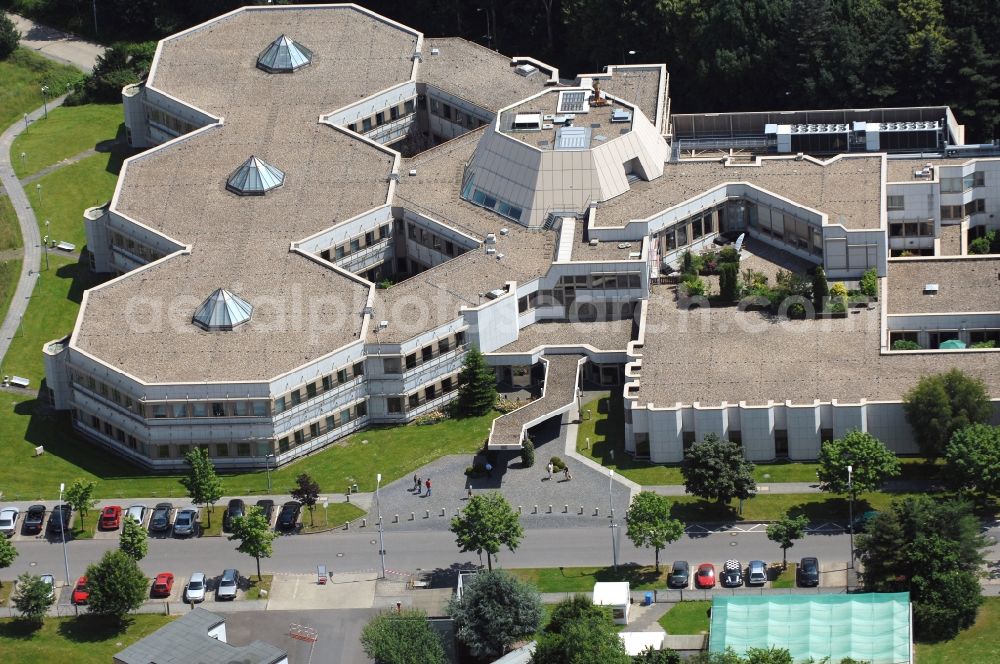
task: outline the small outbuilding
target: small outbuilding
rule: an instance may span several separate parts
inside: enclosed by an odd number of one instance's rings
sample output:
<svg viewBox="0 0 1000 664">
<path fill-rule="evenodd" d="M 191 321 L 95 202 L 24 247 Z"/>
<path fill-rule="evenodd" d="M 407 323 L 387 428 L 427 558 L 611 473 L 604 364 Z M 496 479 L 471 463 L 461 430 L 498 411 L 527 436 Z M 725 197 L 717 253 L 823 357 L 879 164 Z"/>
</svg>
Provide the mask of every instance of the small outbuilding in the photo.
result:
<svg viewBox="0 0 1000 664">
<path fill-rule="evenodd" d="M 638 632 L 620 632 L 619 636 L 628 654 L 634 657 L 642 653 L 648 648 L 655 650 L 662 650 L 666 636 L 665 631 Z"/>
<path fill-rule="evenodd" d="M 593 605 L 610 606 L 615 624 L 628 625 L 630 599 L 630 586 L 628 582 L 595 582 L 593 593 Z"/>
</svg>

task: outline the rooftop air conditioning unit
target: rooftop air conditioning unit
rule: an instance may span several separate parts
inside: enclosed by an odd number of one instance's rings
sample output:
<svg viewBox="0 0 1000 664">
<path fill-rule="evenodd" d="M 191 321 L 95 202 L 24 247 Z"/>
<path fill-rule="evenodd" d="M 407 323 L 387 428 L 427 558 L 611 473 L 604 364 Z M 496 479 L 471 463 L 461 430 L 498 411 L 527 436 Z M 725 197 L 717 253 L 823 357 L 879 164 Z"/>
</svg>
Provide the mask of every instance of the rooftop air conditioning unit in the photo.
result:
<svg viewBox="0 0 1000 664">
<path fill-rule="evenodd" d="M 382 330 L 388 327 L 389 325 L 389 321 L 387 320 L 383 320 L 378 323 L 378 330 Z"/>
<path fill-rule="evenodd" d="M 494 233 L 489 233 L 486 235 L 485 242 L 488 244 L 495 244 L 496 240 L 496 237 Z"/>
<path fill-rule="evenodd" d="M 542 125 L 542 129 L 545 130 L 549 130 L 554 129 L 554 125 L 550 123 L 547 123 Z"/>
<path fill-rule="evenodd" d="M 506 293 L 502 288 L 498 288 L 490 291 L 486 293 L 486 297 L 490 299 L 496 299 L 500 297 Z"/>
<path fill-rule="evenodd" d="M 526 63 L 516 66 L 515 71 L 520 75 L 526 77 L 538 71 L 536 66 L 531 65 Z"/>
<path fill-rule="evenodd" d="M 410 169 L 409 172 L 409 176 L 416 176 L 417 174 L 417 170 L 415 169 Z"/>
<path fill-rule="evenodd" d="M 501 236 L 505 236 L 509 233 L 509 229 L 505 227 L 502 227 L 499 232 Z"/>
<path fill-rule="evenodd" d="M 440 54 L 440 52 L 439 48 L 433 47 L 431 49 L 431 54 L 432 56 L 436 56 Z"/>
<path fill-rule="evenodd" d="M 796 155 L 795 160 L 800 161 L 804 159 L 804 153 L 802 152 L 798 152 Z"/>
<path fill-rule="evenodd" d="M 596 239 L 591 239 L 588 244 L 592 247 L 597 247 L 599 243 L 599 239 L 594 238 Z"/>
<path fill-rule="evenodd" d="M 923 293 L 927 295 L 936 295 L 939 291 L 939 284 L 935 283 L 929 283 L 924 285 Z"/>
<path fill-rule="evenodd" d="M 485 251 L 486 255 L 491 255 L 496 254 L 496 248 L 494 247 L 487 247 Z"/>
</svg>

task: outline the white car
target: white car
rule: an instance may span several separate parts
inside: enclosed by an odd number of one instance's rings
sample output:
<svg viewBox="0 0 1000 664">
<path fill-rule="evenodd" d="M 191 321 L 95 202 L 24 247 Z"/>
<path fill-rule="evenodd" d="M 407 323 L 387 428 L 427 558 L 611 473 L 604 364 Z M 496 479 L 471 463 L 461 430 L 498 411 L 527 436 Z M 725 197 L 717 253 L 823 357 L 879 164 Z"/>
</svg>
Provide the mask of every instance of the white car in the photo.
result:
<svg viewBox="0 0 1000 664">
<path fill-rule="evenodd" d="M 51 599 L 55 599 L 55 580 L 53 574 L 43 574 L 40 578 L 44 583 L 48 584 L 49 588 L 49 596 Z"/>
<path fill-rule="evenodd" d="M 19 516 L 19 510 L 16 508 L 5 508 L 0 511 L 0 533 L 8 538 L 12 537 L 15 534 L 17 521 Z"/>
<path fill-rule="evenodd" d="M 185 602 L 201 602 L 205 599 L 206 584 L 204 572 L 194 572 L 191 576 L 184 590 Z"/>
<path fill-rule="evenodd" d="M 126 512 L 126 517 L 132 519 L 141 525 L 144 524 L 148 509 L 145 505 L 137 504 L 129 507 Z"/>
</svg>

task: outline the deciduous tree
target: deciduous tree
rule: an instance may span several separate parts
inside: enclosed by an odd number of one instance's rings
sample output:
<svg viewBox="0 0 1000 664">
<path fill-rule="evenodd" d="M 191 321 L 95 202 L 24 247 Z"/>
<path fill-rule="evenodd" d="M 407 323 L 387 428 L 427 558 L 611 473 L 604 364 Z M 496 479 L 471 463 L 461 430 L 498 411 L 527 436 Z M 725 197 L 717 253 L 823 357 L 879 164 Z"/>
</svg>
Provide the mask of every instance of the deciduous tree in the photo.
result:
<svg viewBox="0 0 1000 664">
<path fill-rule="evenodd" d="M 120 622 L 131 612 L 139 608 L 146 598 L 149 588 L 149 581 L 134 559 L 121 550 L 106 551 L 98 563 L 89 565 L 86 571 L 89 592 L 88 609 L 91 614 L 108 617 Z"/>
<path fill-rule="evenodd" d="M 146 529 L 140 524 L 131 518 L 125 518 L 122 524 L 122 528 L 120 536 L 119 549 L 132 559 L 138 562 L 144 558 L 148 552 L 148 537 Z"/>
<path fill-rule="evenodd" d="M 12 542 L 4 536 L 0 535 L 0 570 L 5 569 L 11 566 L 16 558 L 19 554 Z M 2 587 L 2 580 L 0 580 L 0 587 Z"/>
<path fill-rule="evenodd" d="M 80 516 L 80 524 L 82 527 L 84 519 L 91 509 L 95 506 L 96 501 L 93 497 L 95 485 L 94 481 L 87 481 L 80 479 L 75 479 L 66 491 L 64 495 L 66 503 L 70 505 Z"/>
<path fill-rule="evenodd" d="M 886 481 L 900 474 L 900 463 L 897 457 L 877 438 L 866 432 L 852 430 L 842 437 L 826 443 L 821 447 L 817 474 L 823 491 L 841 494 L 849 493 L 847 465 L 852 465 L 851 482 L 855 494 L 878 491 Z"/>
<path fill-rule="evenodd" d="M 291 496 L 306 506 L 310 514 L 310 524 L 314 526 L 314 510 L 320 495 L 320 488 L 317 482 L 306 473 L 302 473 L 296 479 L 296 486 L 291 492 Z"/>
<path fill-rule="evenodd" d="M 577 595 L 559 603 L 553 610 L 549 623 L 538 638 L 532 664 L 572 664 L 596 662 L 603 664 L 631 664 L 632 660 L 625 650 L 612 619 L 611 611 L 607 607 L 595 606 L 584 596 Z"/>
<path fill-rule="evenodd" d="M 989 423 L 993 408 L 986 391 L 985 384 L 979 379 L 968 376 L 956 368 L 944 373 L 925 376 L 904 396 L 904 410 L 914 435 L 924 454 L 932 459 L 943 455 L 947 444 L 954 432 L 972 424 Z"/>
<path fill-rule="evenodd" d="M 793 546 L 795 541 L 805 536 L 805 530 L 808 525 L 808 518 L 804 515 L 800 515 L 796 517 L 785 516 L 769 525 L 766 530 L 768 539 L 777 543 L 782 550 L 783 556 L 783 569 L 787 567 L 787 550 Z"/>
<path fill-rule="evenodd" d="M 185 458 L 190 467 L 188 475 L 180 479 L 181 484 L 186 488 L 193 504 L 200 506 L 211 505 L 212 509 L 208 510 L 208 526 L 211 527 L 211 517 L 216 502 L 221 499 L 223 492 L 222 483 L 216 472 L 207 448 L 196 447 L 186 454 Z"/>
<path fill-rule="evenodd" d="M 469 349 L 463 362 L 463 367 L 459 375 L 459 390 L 458 405 L 462 413 L 469 415 L 484 415 L 492 409 L 497 399 L 495 374 L 486 364 L 482 353 L 474 346 Z"/>
<path fill-rule="evenodd" d="M 532 637 L 538 630 L 542 617 L 542 605 L 540 595 L 535 588 L 502 571 L 490 571 L 477 573 L 464 585 L 461 598 L 453 597 L 448 606 L 448 614 L 455 620 L 456 635 L 469 649 L 474 656 L 495 658 L 506 653 L 515 642 Z"/>
<path fill-rule="evenodd" d="M 386 611 L 377 615 L 363 628 L 360 639 L 366 655 L 380 664 L 442 664 L 446 662 L 444 650 L 439 636 L 428 624 L 425 613 L 418 609 L 406 609 L 399 612 Z"/>
<path fill-rule="evenodd" d="M 36 623 L 40 623 L 48 609 L 55 601 L 51 586 L 39 577 L 24 572 L 17 578 L 15 590 L 11 599 L 14 606 L 25 620 Z"/>
<path fill-rule="evenodd" d="M 985 495 L 1000 495 L 1000 428 L 982 424 L 977 424 L 958 430 L 952 436 L 945 450 L 946 467 L 945 475 L 950 485 L 957 489 L 978 492 Z"/>
<path fill-rule="evenodd" d="M 703 440 L 692 445 L 682 463 L 681 470 L 687 492 L 706 499 L 727 503 L 734 498 L 745 500 L 753 497 L 756 493 L 756 484 L 753 476 L 754 464 L 746 460 L 740 446 L 727 440 L 723 440 L 714 434 L 708 434 Z"/>
<path fill-rule="evenodd" d="M 626 535 L 636 547 L 653 547 L 655 552 L 655 568 L 659 573 L 659 552 L 669 544 L 680 539 L 684 532 L 684 526 L 680 521 L 670 517 L 670 502 L 666 497 L 651 491 L 641 491 L 633 499 L 626 513 Z"/>
<path fill-rule="evenodd" d="M 231 541 L 240 541 L 235 550 L 255 558 L 257 566 L 258 581 L 261 580 L 260 558 L 270 558 L 273 552 L 273 541 L 277 535 L 259 507 L 253 506 L 247 510 L 246 516 L 232 518 L 232 534 L 227 538 Z"/>
<path fill-rule="evenodd" d="M 6 59 L 10 55 L 18 48 L 21 36 L 14 23 L 4 11 L 0 11 L 0 60 Z"/>
<path fill-rule="evenodd" d="M 457 544 L 462 552 L 476 551 L 480 556 L 485 552 L 487 556 L 488 569 L 492 571 L 492 558 L 499 550 L 501 546 L 506 546 L 512 553 L 516 550 L 523 536 L 523 530 L 517 514 L 501 494 L 495 491 L 474 496 L 467 502 L 460 514 L 452 519 L 450 529 L 456 536 Z"/>
</svg>

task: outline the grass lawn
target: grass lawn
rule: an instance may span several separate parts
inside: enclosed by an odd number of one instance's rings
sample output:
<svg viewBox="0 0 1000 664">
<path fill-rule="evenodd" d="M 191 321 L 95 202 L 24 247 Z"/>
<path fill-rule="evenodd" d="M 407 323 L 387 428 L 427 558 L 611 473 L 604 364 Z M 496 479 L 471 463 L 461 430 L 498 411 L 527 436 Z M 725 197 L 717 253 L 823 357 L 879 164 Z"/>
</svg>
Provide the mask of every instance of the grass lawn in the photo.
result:
<svg viewBox="0 0 1000 664">
<path fill-rule="evenodd" d="M 3 586 L 0 586 L 0 607 L 5 607 L 12 593 L 14 585 L 14 579 L 3 581 Z"/>
<path fill-rule="evenodd" d="M 773 567 L 773 573 L 778 574 L 771 582 L 771 588 L 795 588 L 795 583 L 797 563 L 788 563 L 787 569 L 782 572 L 779 564 Z M 772 572 L 769 569 L 769 574 Z"/>
<path fill-rule="evenodd" d="M 300 532 L 304 533 L 317 532 L 342 527 L 344 523 L 359 518 L 365 514 L 363 510 L 350 503 L 329 503 L 325 510 L 319 503 L 315 508 L 312 526 L 308 509 L 303 509 L 301 517 L 302 528 Z"/>
<path fill-rule="evenodd" d="M 0 620 L 0 652 L 4 653 L 3 660 L 20 664 L 49 664 L 54 661 L 72 662 L 76 664 L 105 664 L 112 660 L 113 655 L 155 631 L 174 618 L 160 615 L 136 615 L 123 631 L 100 619 L 85 615 L 75 618 L 47 618 L 40 628 L 10 619 Z"/>
<path fill-rule="evenodd" d="M 16 249 L 22 247 L 22 240 L 19 223 L 12 203 L 9 197 L 4 194 L 0 194 L 0 250 Z"/>
<path fill-rule="evenodd" d="M 22 259 L 14 259 L 12 260 L 0 261 L 0 321 L 5 317 L 15 292 L 17 284 L 22 268 Z"/>
<path fill-rule="evenodd" d="M 221 505 L 217 505 L 213 507 L 203 507 L 199 509 L 199 520 L 200 536 L 204 537 L 211 536 L 218 536 L 222 535 L 222 527 L 224 515 L 226 507 Z"/>
<path fill-rule="evenodd" d="M 76 436 L 71 430 L 68 414 L 45 409 L 37 399 L 3 393 L 0 398 L 0 467 L 4 468 L 3 491 L 5 500 L 56 499 L 60 482 L 71 482 L 77 478 L 94 480 L 96 498 L 144 497 L 182 498 L 188 495 L 176 475 L 152 475 L 113 456 Z M 342 492 L 350 482 L 356 481 L 362 491 L 374 491 L 376 473 L 380 471 L 386 484 L 443 455 L 476 452 L 487 434 L 493 415 L 445 421 L 436 425 L 388 427 L 360 432 L 337 444 L 272 473 L 272 494 L 288 493 L 294 485 L 296 476 L 304 472 L 311 475 L 326 493 Z M 265 471 L 221 476 L 226 495 L 247 495 L 267 493 Z M 330 505 L 330 518 L 342 521 L 351 518 L 353 506 Z M 34 446 L 45 445 L 45 455 L 34 457 Z"/>
<path fill-rule="evenodd" d="M 244 600 L 255 600 L 262 599 L 260 594 L 262 590 L 266 592 L 265 597 L 270 594 L 273 579 L 273 575 L 262 574 L 260 582 L 255 575 L 251 575 L 249 580 L 250 586 L 244 596 Z"/>
<path fill-rule="evenodd" d="M 110 144 L 123 128 L 123 108 L 120 104 L 89 104 L 71 107 L 59 107 L 50 111 L 48 119 L 41 119 L 32 125 L 29 131 L 21 134 L 14 142 L 11 149 L 11 158 L 17 178 L 24 178 L 52 165 L 90 149 L 97 149 L 104 152 L 110 151 Z"/>
<path fill-rule="evenodd" d="M 698 600 L 696 601 L 686 601 L 676 604 L 661 617 L 658 622 L 668 634 L 696 635 L 709 630 L 709 613 L 712 601 Z"/>
<path fill-rule="evenodd" d="M 835 521 L 844 522 L 848 520 L 849 508 L 848 499 L 819 493 L 807 494 L 759 494 L 754 498 L 744 502 L 742 514 L 737 513 L 739 501 L 734 500 L 728 506 L 690 496 L 672 498 L 671 515 L 684 522 L 767 521 L 776 520 L 789 513 L 793 516 L 805 514 L 811 522 Z M 855 499 L 854 504 L 855 515 L 870 510 L 884 510 L 894 498 L 902 498 L 908 494 L 870 494 Z"/>
<path fill-rule="evenodd" d="M 537 587 L 540 592 L 592 592 L 594 583 L 600 581 L 629 581 L 633 590 L 648 590 L 665 588 L 670 565 L 661 565 L 661 573 L 656 573 L 653 566 L 620 565 L 617 572 L 611 567 L 566 567 L 544 568 L 510 568 L 505 571 L 518 578 Z"/>
<path fill-rule="evenodd" d="M 66 92 L 68 84 L 81 79 L 82 73 L 76 68 L 51 61 L 24 48 L 20 48 L 7 59 L 0 61 L 0 80 L 3 84 L 0 88 L 0 129 L 5 129 L 15 121 L 22 121 L 23 114 L 44 105 L 40 86 L 48 84 L 50 98 L 59 96 Z"/>
<path fill-rule="evenodd" d="M 44 219 L 52 222 L 48 232 L 52 240 L 70 242 L 76 245 L 78 252 L 85 244 L 85 231 L 83 221 L 83 211 L 87 208 L 103 204 L 109 201 L 113 195 L 120 163 L 120 154 L 94 154 L 78 162 L 56 170 L 24 188 L 35 211 L 42 237 L 46 234 Z M 41 188 L 39 196 L 38 184 Z"/>
<path fill-rule="evenodd" d="M 954 640 L 933 644 L 916 643 L 916 661 L 920 664 L 946 664 L 960 660 L 964 664 L 993 664 L 1000 661 L 1000 597 L 987 597 L 979 611 L 976 622 L 971 628 L 962 632 Z"/>
<path fill-rule="evenodd" d="M 623 405 L 621 395 L 606 393 L 583 405 L 583 420 L 578 429 L 577 448 L 578 452 L 642 485 L 679 485 L 684 483 L 679 466 L 658 464 L 636 460 L 626 453 L 624 446 Z M 785 462 L 757 463 L 755 470 L 755 479 L 760 484 L 792 482 L 816 482 L 817 463 Z M 900 479 L 929 479 L 937 476 L 941 466 L 928 465 L 924 458 L 901 458 L 902 468 Z"/>
</svg>

